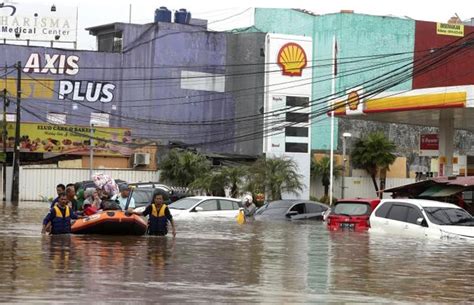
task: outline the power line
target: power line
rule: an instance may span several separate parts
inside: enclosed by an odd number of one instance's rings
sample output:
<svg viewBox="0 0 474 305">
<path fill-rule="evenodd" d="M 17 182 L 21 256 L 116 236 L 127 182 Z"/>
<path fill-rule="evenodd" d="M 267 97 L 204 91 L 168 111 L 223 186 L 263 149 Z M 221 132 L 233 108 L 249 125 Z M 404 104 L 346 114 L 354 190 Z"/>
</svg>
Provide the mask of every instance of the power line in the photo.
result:
<svg viewBox="0 0 474 305">
<path fill-rule="evenodd" d="M 438 55 L 443 55 L 443 53 L 437 53 L 436 56 L 431 55 L 431 54 L 427 56 L 427 57 L 428 60 L 437 59 L 435 58 L 440 56 Z M 432 69 L 435 67 L 433 63 L 428 62 L 429 67 L 427 68 Z M 415 66 L 411 67 L 410 68 L 413 72 L 417 67 Z M 465 44 L 461 46 L 461 50 L 463 48 L 468 44 Z M 445 55 L 444 57 L 437 61 L 439 62 L 444 59 Z M 408 70 L 406 69 L 404 70 L 402 70 L 402 72 L 406 72 Z M 398 84 L 396 83 L 392 84 L 390 85 L 392 86 Z M 454 50 L 454 52 L 459 52 L 459 50 Z M 387 89 L 382 88 L 382 91 Z M 400 69 L 395 69 L 394 71 L 401 69 L 399 68 Z M 449 56 L 453 54 L 447 54 Z M 376 80 L 380 81 L 381 80 L 375 79 Z M 401 80 L 397 82 L 400 83 Z M 249 135 L 245 135 L 243 136 L 247 136 Z M 391 73 L 389 72 L 390 73 L 385 73 L 387 74 Z M 392 78 L 394 77 L 392 76 L 391 76 Z M 387 79 L 390 80 L 390 78 Z M 422 70 L 418 71 L 419 72 Z M 406 75 L 405 78 L 407 77 Z M 392 70 L 391 72 L 393 72 Z M 448 50 L 449 52 L 449 49 Z"/>
</svg>

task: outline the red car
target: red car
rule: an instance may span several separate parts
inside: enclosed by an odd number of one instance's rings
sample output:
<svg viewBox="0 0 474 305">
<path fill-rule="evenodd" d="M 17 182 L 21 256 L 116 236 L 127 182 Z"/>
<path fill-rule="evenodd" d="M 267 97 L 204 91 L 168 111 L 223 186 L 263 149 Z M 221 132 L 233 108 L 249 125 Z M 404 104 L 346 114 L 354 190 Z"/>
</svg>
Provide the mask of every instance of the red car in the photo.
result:
<svg viewBox="0 0 474 305">
<path fill-rule="evenodd" d="M 366 230 L 370 227 L 369 220 L 370 214 L 376 207 L 380 203 L 380 199 L 355 198 L 353 199 L 344 199 L 338 200 L 332 209 L 330 214 L 327 218 L 328 229 L 333 231 L 340 230 L 348 230 L 355 231 Z"/>
</svg>

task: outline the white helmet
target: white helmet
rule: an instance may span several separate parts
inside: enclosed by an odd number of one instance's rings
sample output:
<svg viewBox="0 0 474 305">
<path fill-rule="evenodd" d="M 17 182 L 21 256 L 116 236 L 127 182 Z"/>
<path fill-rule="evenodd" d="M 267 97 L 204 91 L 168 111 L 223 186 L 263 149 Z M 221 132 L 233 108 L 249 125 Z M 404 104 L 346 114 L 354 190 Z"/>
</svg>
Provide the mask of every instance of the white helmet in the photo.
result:
<svg viewBox="0 0 474 305">
<path fill-rule="evenodd" d="M 243 198 L 243 203 L 246 203 L 248 201 L 251 205 L 253 201 L 253 197 L 250 195 L 245 195 Z"/>
</svg>

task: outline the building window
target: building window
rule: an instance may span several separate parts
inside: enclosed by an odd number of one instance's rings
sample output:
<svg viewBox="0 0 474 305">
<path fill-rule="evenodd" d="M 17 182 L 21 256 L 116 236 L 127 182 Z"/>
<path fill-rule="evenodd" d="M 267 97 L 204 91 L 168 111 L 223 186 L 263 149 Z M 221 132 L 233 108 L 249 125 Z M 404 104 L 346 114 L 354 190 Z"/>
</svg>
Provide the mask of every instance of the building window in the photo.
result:
<svg viewBox="0 0 474 305">
<path fill-rule="evenodd" d="M 309 114 L 307 113 L 303 113 L 289 112 L 291 113 L 286 113 L 286 121 L 288 122 L 303 123 L 307 123 L 309 119 Z"/>
<path fill-rule="evenodd" d="M 9 122 L 16 122 L 16 114 L 12 113 L 6 113 L 6 121 Z M 0 121 L 3 121 L 3 112 L 0 117 Z"/>
<path fill-rule="evenodd" d="M 98 51 L 101 52 L 113 52 L 120 53 L 122 50 L 122 44 L 123 40 L 122 36 L 122 32 L 114 32 L 110 33 L 104 34 L 99 35 L 97 39 L 98 45 Z"/>
<path fill-rule="evenodd" d="M 306 143 L 288 143 L 288 141 L 285 145 L 285 152 L 300 153 L 308 153 L 308 144 Z"/>
<path fill-rule="evenodd" d="M 285 130 L 285 135 L 288 137 L 308 137 L 308 128 L 306 127 L 286 127 Z"/>
<path fill-rule="evenodd" d="M 286 99 L 286 106 L 297 107 L 308 107 L 309 105 L 309 98 L 307 97 L 301 97 L 291 96 L 287 96 Z"/>
<path fill-rule="evenodd" d="M 91 115 L 90 124 L 96 126 L 105 127 L 109 127 L 109 119 L 110 115 L 107 113 L 91 113 Z"/>
<path fill-rule="evenodd" d="M 57 113 L 49 112 L 47 115 L 47 122 L 53 124 L 66 124 L 66 120 L 67 118 L 66 114 L 62 113 Z"/>
</svg>

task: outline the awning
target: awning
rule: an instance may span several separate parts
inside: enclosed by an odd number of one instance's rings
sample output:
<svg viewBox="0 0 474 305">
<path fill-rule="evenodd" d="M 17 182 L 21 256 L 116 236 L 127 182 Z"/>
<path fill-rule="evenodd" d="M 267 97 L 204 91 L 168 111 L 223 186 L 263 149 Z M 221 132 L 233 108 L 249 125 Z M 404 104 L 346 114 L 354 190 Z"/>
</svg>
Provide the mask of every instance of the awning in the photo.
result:
<svg viewBox="0 0 474 305">
<path fill-rule="evenodd" d="M 455 194 L 460 192 L 465 188 L 461 186 L 456 186 L 436 185 L 429 188 L 422 193 L 417 196 L 420 197 L 447 197 Z"/>
</svg>

